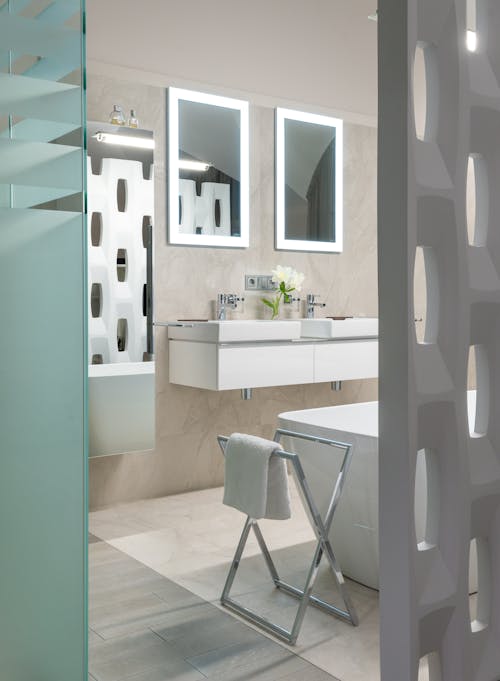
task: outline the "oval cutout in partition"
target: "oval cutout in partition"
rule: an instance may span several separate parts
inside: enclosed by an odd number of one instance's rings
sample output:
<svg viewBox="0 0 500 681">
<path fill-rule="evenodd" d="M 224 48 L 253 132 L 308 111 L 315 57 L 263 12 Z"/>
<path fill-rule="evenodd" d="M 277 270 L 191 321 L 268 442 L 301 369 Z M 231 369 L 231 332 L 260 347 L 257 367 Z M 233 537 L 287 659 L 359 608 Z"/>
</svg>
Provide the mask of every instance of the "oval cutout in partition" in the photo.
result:
<svg viewBox="0 0 500 681">
<path fill-rule="evenodd" d="M 117 347 L 119 352 L 123 352 L 127 349 L 128 339 L 128 324 L 127 319 L 123 318 L 119 318 L 117 324 Z"/>
<path fill-rule="evenodd" d="M 477 31 L 477 0 L 466 0 L 466 43 L 467 49 L 471 52 L 476 52 L 478 40 Z"/>
<path fill-rule="evenodd" d="M 150 229 L 152 221 L 150 215 L 144 215 L 142 222 L 142 242 L 144 248 L 148 248 L 148 243 L 151 237 L 150 234 Z"/>
<path fill-rule="evenodd" d="M 221 204 L 220 199 L 216 199 L 215 201 L 214 212 L 215 226 L 220 229 L 221 221 Z"/>
<path fill-rule="evenodd" d="M 466 206 L 468 237 L 470 244 L 476 246 L 484 246 L 486 242 L 489 216 L 489 198 L 487 168 L 484 158 L 479 154 L 471 154 L 468 158 L 466 192 Z"/>
<path fill-rule="evenodd" d="M 91 243 L 93 247 L 98 247 L 102 245 L 103 226 L 102 217 L 102 213 L 98 212 L 92 212 L 91 221 Z"/>
<path fill-rule="evenodd" d="M 470 624 L 472 632 L 480 631 L 486 628 L 490 623 L 491 609 L 492 586 L 491 577 L 491 558 L 488 540 L 479 536 L 470 541 L 470 555 L 474 553 L 474 548 L 477 558 L 477 565 L 478 587 L 477 593 L 469 596 L 469 608 Z"/>
<path fill-rule="evenodd" d="M 417 454 L 415 478 L 415 495 L 414 502 L 415 528 L 418 550 L 425 551 L 437 545 L 439 536 L 440 484 L 439 478 L 440 474 L 436 453 L 430 449 L 421 449 Z"/>
<path fill-rule="evenodd" d="M 128 263 L 127 250 L 122 248 L 117 250 L 117 258 L 116 262 L 117 270 L 117 278 L 119 282 L 126 282 L 127 278 Z"/>
<path fill-rule="evenodd" d="M 432 248 L 419 246 L 416 250 L 414 268 L 414 303 L 415 329 L 417 342 L 421 344 L 428 344 L 437 342 L 439 324 L 439 285 L 438 270 L 435 252 Z"/>
<path fill-rule="evenodd" d="M 413 69 L 413 99 L 415 130 L 417 138 L 422 141 L 429 141 L 435 138 L 438 121 L 438 98 L 439 94 L 438 87 L 437 70 L 435 61 L 434 49 L 426 43 L 419 41 L 415 51 Z"/>
<path fill-rule="evenodd" d="M 470 436 L 476 438 L 485 436 L 488 430 L 489 416 L 489 375 L 488 360 L 486 350 L 483 345 L 475 345 L 469 347 L 468 370 L 468 383 L 467 402 L 469 430 Z"/>
<path fill-rule="evenodd" d="M 419 659 L 418 676 L 418 681 L 442 681 L 442 669 L 440 656 L 438 652 L 433 652 Z"/>
<path fill-rule="evenodd" d="M 118 179 L 117 184 L 117 208 L 119 212 L 126 212 L 127 208 L 128 198 L 128 187 L 126 179 Z"/>
<path fill-rule="evenodd" d="M 102 285 L 99 283 L 93 283 L 91 287 L 91 293 L 90 297 L 91 307 L 91 313 L 93 318 L 97 318 L 101 317 L 102 313 Z"/>
</svg>

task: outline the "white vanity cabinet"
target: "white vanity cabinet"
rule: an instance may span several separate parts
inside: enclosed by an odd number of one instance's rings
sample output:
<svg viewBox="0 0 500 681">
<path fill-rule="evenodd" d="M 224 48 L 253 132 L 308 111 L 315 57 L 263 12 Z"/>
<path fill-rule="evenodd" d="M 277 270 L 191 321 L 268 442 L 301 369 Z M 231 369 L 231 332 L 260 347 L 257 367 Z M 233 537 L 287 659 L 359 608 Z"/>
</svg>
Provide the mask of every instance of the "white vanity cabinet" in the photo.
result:
<svg viewBox="0 0 500 681">
<path fill-rule="evenodd" d="M 171 383 L 217 391 L 224 390 L 318 383 L 324 382 L 373 378 L 378 376 L 378 341 L 374 339 L 360 339 L 344 341 L 333 341 L 302 339 L 297 341 L 246 343 L 208 343 L 169 339 L 169 375 Z"/>
<path fill-rule="evenodd" d="M 355 380 L 378 377 L 378 339 L 361 339 L 342 341 L 317 342 L 314 346 L 314 383 L 334 381 Z"/>
<path fill-rule="evenodd" d="M 280 343 L 230 344 L 204 343 L 170 340 L 169 345 L 169 374 L 171 383 L 213 390 L 225 390 L 311 383 L 314 383 L 314 345 L 310 343 L 296 343 L 292 342 Z"/>
</svg>

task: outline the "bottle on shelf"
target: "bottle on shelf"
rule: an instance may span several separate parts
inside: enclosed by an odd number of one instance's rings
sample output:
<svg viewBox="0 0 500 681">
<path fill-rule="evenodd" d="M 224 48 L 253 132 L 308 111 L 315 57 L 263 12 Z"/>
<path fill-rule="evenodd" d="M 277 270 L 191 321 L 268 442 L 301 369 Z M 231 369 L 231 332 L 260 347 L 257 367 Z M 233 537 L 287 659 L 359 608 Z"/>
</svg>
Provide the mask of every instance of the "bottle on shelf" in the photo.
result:
<svg viewBox="0 0 500 681">
<path fill-rule="evenodd" d="M 136 116 L 136 113 L 134 109 L 130 109 L 130 115 L 128 121 L 128 126 L 132 128 L 138 128 L 139 126 L 139 122 Z"/>
<path fill-rule="evenodd" d="M 118 105 L 114 105 L 113 110 L 109 117 L 109 122 L 114 125 L 125 126 L 125 118 L 123 112 L 122 107 Z"/>
</svg>

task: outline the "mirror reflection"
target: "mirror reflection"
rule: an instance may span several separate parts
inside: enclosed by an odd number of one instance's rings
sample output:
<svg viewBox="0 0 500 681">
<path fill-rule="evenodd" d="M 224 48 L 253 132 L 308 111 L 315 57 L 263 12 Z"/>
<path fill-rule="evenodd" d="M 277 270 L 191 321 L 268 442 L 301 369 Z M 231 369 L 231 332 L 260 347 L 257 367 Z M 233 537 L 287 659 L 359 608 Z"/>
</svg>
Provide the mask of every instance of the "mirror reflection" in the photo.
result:
<svg viewBox="0 0 500 681">
<path fill-rule="evenodd" d="M 342 121 L 328 117 L 277 108 L 277 157 L 276 161 L 277 177 L 276 245 L 278 249 L 337 252 L 342 251 Z"/>
<path fill-rule="evenodd" d="M 87 175 L 87 196 L 89 220 L 88 244 L 89 320 L 88 326 L 89 398 L 89 456 L 99 457 L 126 452 L 151 450 L 155 443 L 155 370 L 153 340 L 153 280 L 154 140 L 152 131 L 100 122 L 87 121 L 88 152 Z"/>
<path fill-rule="evenodd" d="M 222 246 L 248 246 L 248 107 L 246 102 L 188 91 L 169 88 L 169 174 L 170 222 L 169 237 L 170 243 Z"/>
</svg>

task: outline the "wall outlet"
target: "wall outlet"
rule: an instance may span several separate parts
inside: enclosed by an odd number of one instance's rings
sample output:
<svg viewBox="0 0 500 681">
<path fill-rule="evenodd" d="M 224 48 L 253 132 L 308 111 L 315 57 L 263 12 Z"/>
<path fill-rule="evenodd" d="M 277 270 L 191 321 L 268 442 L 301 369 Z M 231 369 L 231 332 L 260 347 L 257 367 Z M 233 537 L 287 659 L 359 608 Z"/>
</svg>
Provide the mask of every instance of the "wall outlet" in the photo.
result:
<svg viewBox="0 0 500 681">
<path fill-rule="evenodd" d="M 272 275 L 245 275 L 245 290 L 262 291 L 266 291 L 275 290 L 276 286 L 272 280 Z"/>
</svg>

